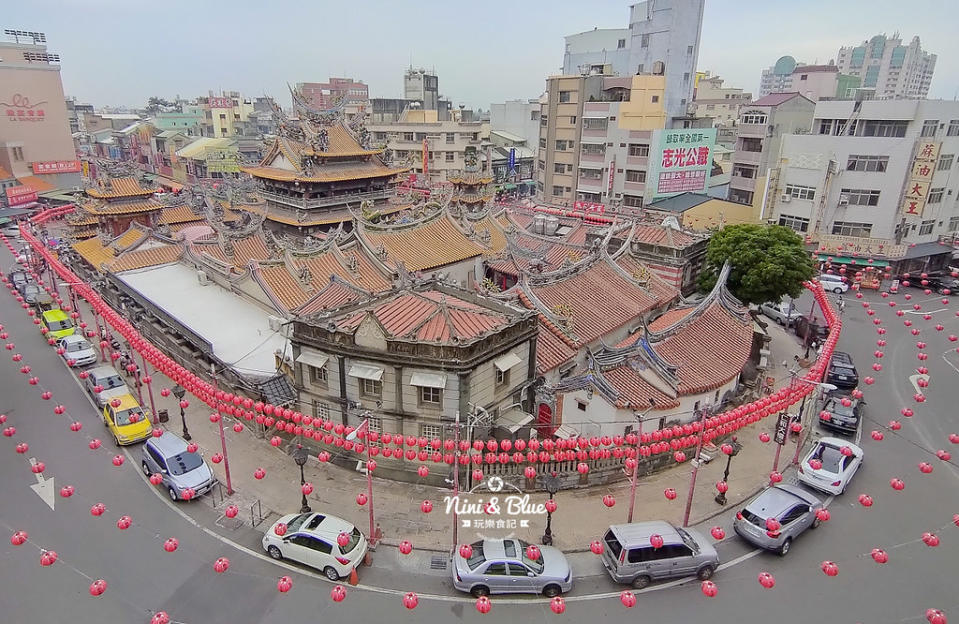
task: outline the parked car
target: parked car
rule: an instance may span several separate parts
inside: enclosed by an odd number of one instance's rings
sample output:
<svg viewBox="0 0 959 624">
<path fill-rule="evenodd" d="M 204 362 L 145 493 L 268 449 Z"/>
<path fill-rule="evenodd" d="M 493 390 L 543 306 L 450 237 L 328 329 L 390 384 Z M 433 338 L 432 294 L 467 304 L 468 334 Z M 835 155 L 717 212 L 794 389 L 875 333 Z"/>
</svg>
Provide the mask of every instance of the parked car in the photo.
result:
<svg viewBox="0 0 959 624">
<path fill-rule="evenodd" d="M 310 512 L 283 516 L 267 530 L 262 539 L 262 546 L 274 560 L 289 559 L 309 566 L 319 570 L 333 582 L 347 576 L 365 559 L 368 546 L 365 536 L 352 524 L 333 515 Z M 349 539 L 345 546 L 339 546 L 338 536 L 345 533 Z M 286 531 L 281 535 L 277 535 L 277 526 L 281 524 L 285 525 Z"/>
<path fill-rule="evenodd" d="M 795 320 L 793 325 L 795 334 L 802 339 L 805 339 L 807 332 L 809 332 L 810 340 L 817 339 L 822 339 L 828 337 L 829 331 L 829 327 L 821 318 L 814 316 L 811 321 L 807 315 L 801 315 Z"/>
<path fill-rule="evenodd" d="M 858 386 L 859 380 L 858 373 L 849 354 L 841 351 L 834 351 L 826 374 L 825 381 L 839 388 L 848 389 L 853 389 Z"/>
<path fill-rule="evenodd" d="M 24 302 L 31 305 L 37 304 L 42 290 L 35 282 L 25 282 L 19 289 L 20 294 L 23 298 Z"/>
<path fill-rule="evenodd" d="M 848 396 L 837 391 L 827 396 L 819 415 L 819 422 L 821 427 L 850 435 L 855 434 L 858 429 L 862 416 L 862 412 L 865 402 L 852 396 Z"/>
<path fill-rule="evenodd" d="M 125 383 L 123 379 L 112 366 L 99 366 L 87 371 L 87 377 L 85 381 L 85 388 L 100 409 L 110 400 L 116 397 L 131 394 L 131 390 Z"/>
<path fill-rule="evenodd" d="M 602 558 L 603 564 L 615 582 L 632 584 L 637 590 L 648 586 L 653 580 L 694 575 L 701 580 L 709 580 L 719 565 L 718 553 L 708 540 L 695 530 L 676 527 L 664 521 L 650 521 L 610 526 L 603 539 L 604 547 Z M 650 541 L 653 535 L 659 535 L 663 540 L 662 547 L 654 547 Z"/>
<path fill-rule="evenodd" d="M 470 593 L 477 597 L 497 593 L 541 593 L 548 597 L 554 597 L 573 588 L 571 569 L 565 555 L 559 550 L 550 546 L 538 546 L 538 558 L 532 559 L 528 556 L 527 543 L 518 539 L 486 539 L 471 544 L 472 554 L 467 560 L 458 552 L 454 553 L 452 569 L 453 585 L 458 590 Z"/>
<path fill-rule="evenodd" d="M 827 493 L 836 495 L 844 493 L 850 481 L 863 463 L 864 452 L 859 446 L 838 438 L 828 437 L 819 438 L 816 446 L 812 449 L 799 466 L 798 477 L 801 482 L 813 488 Z M 841 452 L 844 447 L 849 449 L 848 454 Z"/>
<path fill-rule="evenodd" d="M 20 238 L 20 231 L 18 223 L 9 223 L 4 225 L 0 231 L 4 236 L 11 237 Z"/>
<path fill-rule="evenodd" d="M 75 334 L 58 339 L 57 346 L 63 349 L 62 357 L 68 364 L 74 367 L 85 366 L 96 363 L 97 359 L 97 354 L 91 343 L 81 336 Z"/>
<path fill-rule="evenodd" d="M 842 276 L 833 274 L 821 274 L 818 278 L 825 291 L 831 291 L 837 294 L 845 293 L 849 288 L 849 284 Z"/>
<path fill-rule="evenodd" d="M 198 451 L 190 452 L 187 442 L 172 432 L 166 431 L 160 437 L 149 437 L 143 447 L 141 464 L 144 474 L 149 475 L 159 473 L 171 499 L 175 501 L 183 498 L 183 492 L 188 489 L 192 489 L 196 498 L 206 493 L 217 483 L 217 479 Z"/>
<path fill-rule="evenodd" d="M 75 327 L 66 313 L 58 308 L 44 311 L 41 315 L 41 323 L 48 331 L 48 337 L 61 338 L 75 333 Z"/>
<path fill-rule="evenodd" d="M 15 268 L 8 273 L 8 278 L 13 284 L 15 289 L 19 292 L 22 286 L 31 280 L 28 273 L 26 271 Z"/>
<path fill-rule="evenodd" d="M 768 302 L 760 305 L 760 309 L 763 314 L 776 322 L 777 324 L 788 327 L 793 325 L 802 315 L 797 308 L 794 301 L 785 299 L 777 303 Z"/>
<path fill-rule="evenodd" d="M 103 406 L 102 411 L 103 422 L 113 436 L 117 445 L 127 445 L 142 441 L 149 437 L 153 431 L 148 415 L 144 409 L 130 393 L 112 399 Z"/>
<path fill-rule="evenodd" d="M 820 521 L 815 512 L 824 507 L 818 498 L 799 487 L 780 483 L 765 489 L 737 513 L 734 523 L 734 530 L 740 537 L 757 546 L 784 555 L 790 550 L 792 542 L 807 529 L 819 527 Z M 766 522 L 773 518 L 780 526 L 776 529 L 770 529 Z"/>
</svg>

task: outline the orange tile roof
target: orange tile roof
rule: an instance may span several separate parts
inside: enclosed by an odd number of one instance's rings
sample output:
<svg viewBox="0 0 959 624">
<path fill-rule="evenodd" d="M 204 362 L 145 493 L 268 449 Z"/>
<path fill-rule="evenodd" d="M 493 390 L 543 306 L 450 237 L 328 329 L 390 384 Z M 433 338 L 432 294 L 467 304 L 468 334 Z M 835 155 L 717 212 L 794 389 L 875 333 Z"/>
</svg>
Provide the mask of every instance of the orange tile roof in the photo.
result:
<svg viewBox="0 0 959 624">
<path fill-rule="evenodd" d="M 57 188 L 57 187 L 41 178 L 37 176 L 26 176 L 17 179 L 22 185 L 27 186 L 39 193 L 53 190 Z M 0 179 L 4 178 L 0 175 Z"/>
<path fill-rule="evenodd" d="M 4 180 L 13 179 L 13 175 L 11 173 L 1 166 L 0 167 L 0 180 Z"/>
<path fill-rule="evenodd" d="M 537 366 L 541 373 L 545 373 L 575 358 L 578 352 L 577 348 L 571 346 L 541 321 L 537 342 L 536 357 Z"/>
<path fill-rule="evenodd" d="M 256 234 L 245 238 L 233 241 L 234 254 L 233 258 L 228 258 L 220 244 L 204 244 L 195 246 L 196 251 L 207 254 L 225 264 L 240 267 L 246 266 L 250 260 L 261 261 L 269 259 L 270 255 L 262 235 Z"/>
<path fill-rule="evenodd" d="M 112 190 L 107 190 L 105 186 L 88 188 L 86 192 L 89 196 L 100 199 L 131 197 L 152 195 L 156 191 L 155 187 L 147 188 L 143 188 L 135 178 L 128 177 L 126 178 L 116 178 L 111 180 Z"/>
<path fill-rule="evenodd" d="M 620 394 L 622 399 L 628 400 L 631 406 L 648 406 L 650 398 L 656 400 L 656 410 L 665 409 L 673 409 L 680 406 L 679 400 L 663 392 L 644 379 L 640 374 L 631 368 L 627 363 L 616 368 L 603 371 L 602 375 Z"/>
<path fill-rule="evenodd" d="M 668 311 L 651 322 L 648 326 L 651 331 L 661 331 L 668 328 L 682 320 L 691 314 L 695 309 L 695 307 L 686 307 L 682 308 L 676 308 Z M 628 338 L 628 342 L 634 338 Z"/>
<path fill-rule="evenodd" d="M 496 254 L 500 253 L 505 250 L 507 243 L 506 237 L 502 230 L 494 221 L 491 217 L 487 216 L 476 222 L 472 223 L 473 231 L 480 235 L 484 230 L 488 231 L 490 236 L 489 243 L 482 243 L 488 247 L 490 252 Z"/>
<path fill-rule="evenodd" d="M 391 282 L 389 278 L 381 273 L 372 260 L 367 257 L 363 249 L 354 249 L 347 252 L 332 250 L 311 256 L 296 258 L 294 262 L 298 266 L 305 266 L 310 270 L 313 284 L 319 288 L 325 285 L 329 280 L 330 276 L 335 275 L 350 283 L 354 284 L 365 291 L 377 292 L 388 289 Z M 348 259 L 352 256 L 356 258 L 356 271 L 351 271 L 348 267 Z"/>
<path fill-rule="evenodd" d="M 149 235 L 142 230 L 135 227 L 132 227 L 110 244 L 118 251 L 122 251 L 128 248 L 147 237 Z"/>
<path fill-rule="evenodd" d="M 203 216 L 196 214 L 188 204 L 168 207 L 163 207 L 159 219 L 159 223 L 169 225 L 169 224 L 189 222 L 202 220 Z"/>
<path fill-rule="evenodd" d="M 94 215 L 110 215 L 139 214 L 153 212 L 158 212 L 164 207 L 152 199 L 148 199 L 144 201 L 122 201 L 105 202 L 97 204 L 88 204 L 84 205 L 84 209 Z"/>
<path fill-rule="evenodd" d="M 85 210 L 83 206 L 79 206 L 77 211 L 67 217 L 68 223 L 72 226 L 83 226 L 96 225 L 98 222 L 94 216 Z"/>
<path fill-rule="evenodd" d="M 108 270 L 115 273 L 177 262 L 182 254 L 182 248 L 177 245 L 166 244 L 148 248 L 133 250 L 122 254 L 107 265 Z"/>
<path fill-rule="evenodd" d="M 298 315 L 304 316 L 313 314 L 337 307 L 346 303 L 354 301 L 360 298 L 361 294 L 354 289 L 338 281 L 331 281 L 298 309 L 294 312 Z"/>
<path fill-rule="evenodd" d="M 287 312 L 300 306 L 310 299 L 311 295 L 290 272 L 284 264 L 258 266 L 256 272 L 263 284 Z"/>
<path fill-rule="evenodd" d="M 700 240 L 684 232 L 662 226 L 654 225 L 637 225 L 633 238 L 634 241 L 639 242 L 682 249 Z"/>
<path fill-rule="evenodd" d="M 104 245 L 98 237 L 94 237 L 73 244 L 73 250 L 86 261 L 95 269 L 99 271 L 102 265 L 108 263 L 114 259 L 114 252 L 112 248 Z"/>
<path fill-rule="evenodd" d="M 397 175 L 409 171 L 409 168 L 390 168 L 377 161 L 370 160 L 365 162 L 354 162 L 339 164 L 328 164 L 316 168 L 312 176 L 294 171 L 267 166 L 241 167 L 242 171 L 255 177 L 288 182 L 332 182 L 385 177 Z"/>
<path fill-rule="evenodd" d="M 302 154 L 324 157 L 338 157 L 361 156 L 383 153 L 383 149 L 368 150 L 363 148 L 354 137 L 350 131 L 341 124 L 335 124 L 327 128 L 328 146 L 327 151 L 315 151 L 308 144 L 287 140 Z"/>
<path fill-rule="evenodd" d="M 484 254 L 485 250 L 459 230 L 444 213 L 426 223 L 411 227 L 392 230 L 378 230 L 361 226 L 361 236 L 365 238 L 372 250 L 382 247 L 386 252 L 385 262 L 394 266 L 402 261 L 408 271 L 420 271 L 441 267 Z"/>
</svg>

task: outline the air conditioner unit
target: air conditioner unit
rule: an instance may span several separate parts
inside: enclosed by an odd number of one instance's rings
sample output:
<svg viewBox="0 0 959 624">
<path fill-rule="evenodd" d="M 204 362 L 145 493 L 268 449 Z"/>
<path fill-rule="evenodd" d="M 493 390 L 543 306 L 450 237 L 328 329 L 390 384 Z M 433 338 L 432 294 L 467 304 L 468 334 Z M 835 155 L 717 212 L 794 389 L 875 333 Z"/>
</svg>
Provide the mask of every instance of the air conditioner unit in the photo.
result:
<svg viewBox="0 0 959 624">
<path fill-rule="evenodd" d="M 791 201 L 792 196 L 789 194 L 782 194 L 780 197 L 780 201 L 784 203 L 787 203 Z"/>
<path fill-rule="evenodd" d="M 845 194 L 841 194 L 838 201 L 838 205 L 841 206 L 848 206 L 849 204 L 849 196 Z"/>
<path fill-rule="evenodd" d="M 278 332 L 280 331 L 283 319 L 272 315 L 268 317 L 269 327 L 271 331 Z"/>
</svg>

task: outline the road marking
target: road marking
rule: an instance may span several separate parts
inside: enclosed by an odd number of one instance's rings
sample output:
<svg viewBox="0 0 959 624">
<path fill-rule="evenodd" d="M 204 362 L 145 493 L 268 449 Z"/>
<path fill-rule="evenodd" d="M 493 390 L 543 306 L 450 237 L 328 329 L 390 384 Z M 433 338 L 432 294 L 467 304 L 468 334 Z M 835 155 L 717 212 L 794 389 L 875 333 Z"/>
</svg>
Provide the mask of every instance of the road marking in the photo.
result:
<svg viewBox="0 0 959 624">
<path fill-rule="evenodd" d="M 942 355 L 943 360 L 954 370 L 959 374 L 959 369 L 951 362 L 949 360 L 946 355 L 955 351 L 950 349 L 943 352 Z"/>
<path fill-rule="evenodd" d="M 917 394 L 922 394 L 923 391 L 918 384 L 918 381 L 921 379 L 927 382 L 929 381 L 930 377 L 928 374 L 915 374 L 908 377 L 910 382 L 913 386 Z"/>
<path fill-rule="evenodd" d="M 30 488 L 53 510 L 55 510 L 55 502 L 56 498 L 55 491 L 54 478 L 45 479 L 42 473 L 34 473 L 37 481 L 36 485 L 31 483 Z M 33 456 L 29 460 L 30 465 L 33 466 L 39 463 Z"/>
<path fill-rule="evenodd" d="M 935 310 L 930 311 L 920 310 L 907 310 L 905 314 L 920 315 L 924 315 L 928 314 L 931 315 L 940 312 L 949 310 L 946 308 L 943 308 Z"/>
</svg>

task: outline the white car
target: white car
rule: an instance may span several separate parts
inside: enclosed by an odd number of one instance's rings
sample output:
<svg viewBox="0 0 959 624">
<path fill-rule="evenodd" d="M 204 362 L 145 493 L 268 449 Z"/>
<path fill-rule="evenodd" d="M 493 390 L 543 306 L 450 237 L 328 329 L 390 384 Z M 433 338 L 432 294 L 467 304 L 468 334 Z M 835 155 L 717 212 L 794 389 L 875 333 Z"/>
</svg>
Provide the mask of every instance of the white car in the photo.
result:
<svg viewBox="0 0 959 624">
<path fill-rule="evenodd" d="M 340 518 L 328 514 L 310 512 L 283 516 L 267 530 L 262 540 L 262 545 L 271 557 L 278 560 L 287 559 L 301 563 L 322 571 L 325 576 L 333 581 L 350 575 L 351 571 L 362 563 L 367 553 L 367 540 L 355 526 Z M 349 539 L 343 547 L 339 545 L 338 537 L 345 533 Z M 276 529 L 281 525 L 285 525 L 285 531 L 281 528 L 279 536 Z"/>
<path fill-rule="evenodd" d="M 842 276 L 834 274 L 821 274 L 817 280 L 822 284 L 824 290 L 839 294 L 847 292 L 849 288 L 849 284 Z"/>
<path fill-rule="evenodd" d="M 793 325 L 802 315 L 797 308 L 794 301 L 784 300 L 778 303 L 767 302 L 760 305 L 760 309 L 763 314 L 776 322 L 777 324 L 788 327 Z"/>
<path fill-rule="evenodd" d="M 5 236 L 9 237 L 20 238 L 20 231 L 19 226 L 15 223 L 9 223 L 11 224 L 4 225 L 1 231 Z"/>
<path fill-rule="evenodd" d="M 77 335 L 71 335 L 61 338 L 57 343 L 58 348 L 65 349 L 61 357 L 70 365 L 74 367 L 85 366 L 96 363 L 98 358 L 97 353 L 91 343 L 81 336 Z"/>
<path fill-rule="evenodd" d="M 845 491 L 851 480 L 863 463 L 864 452 L 860 447 L 843 439 L 832 437 L 823 437 L 818 440 L 817 444 L 803 460 L 799 467 L 798 476 L 800 482 L 818 490 L 835 495 L 841 494 Z M 849 449 L 848 454 L 843 453 L 844 446 Z"/>
</svg>

